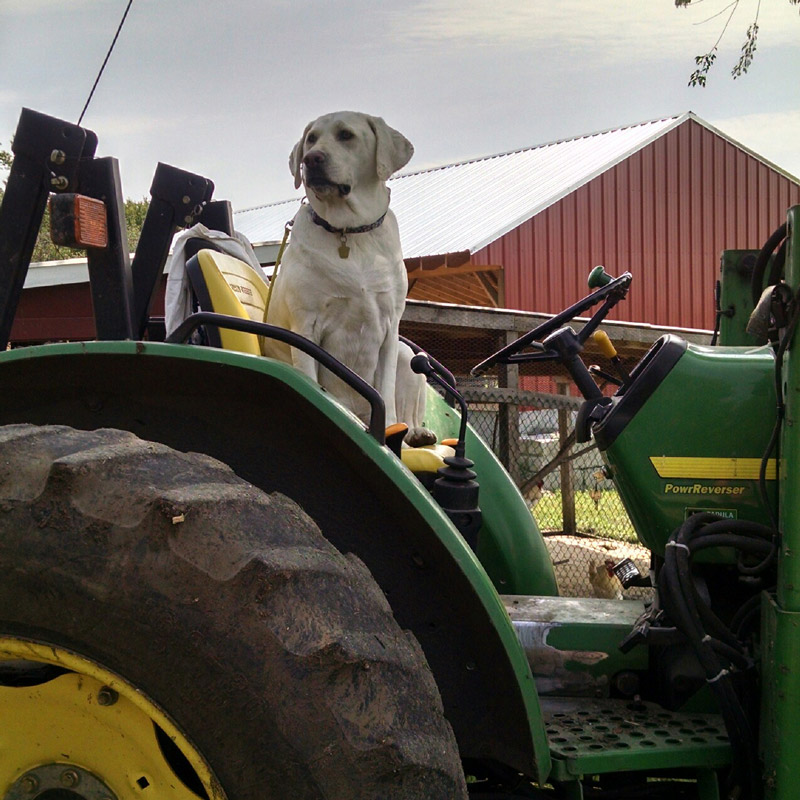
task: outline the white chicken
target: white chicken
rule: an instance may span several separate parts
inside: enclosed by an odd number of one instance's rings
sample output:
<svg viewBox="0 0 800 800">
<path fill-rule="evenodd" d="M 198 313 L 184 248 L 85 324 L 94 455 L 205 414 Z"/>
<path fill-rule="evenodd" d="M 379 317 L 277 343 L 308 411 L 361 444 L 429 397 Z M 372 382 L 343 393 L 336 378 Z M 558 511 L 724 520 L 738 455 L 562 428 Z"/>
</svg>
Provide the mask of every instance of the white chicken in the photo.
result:
<svg viewBox="0 0 800 800">
<path fill-rule="evenodd" d="M 606 558 L 607 559 L 597 561 L 588 565 L 588 574 L 589 580 L 593 589 L 593 596 L 597 598 L 618 599 L 623 599 L 622 587 L 618 579 L 613 570 L 614 564 L 613 560 Z"/>
</svg>

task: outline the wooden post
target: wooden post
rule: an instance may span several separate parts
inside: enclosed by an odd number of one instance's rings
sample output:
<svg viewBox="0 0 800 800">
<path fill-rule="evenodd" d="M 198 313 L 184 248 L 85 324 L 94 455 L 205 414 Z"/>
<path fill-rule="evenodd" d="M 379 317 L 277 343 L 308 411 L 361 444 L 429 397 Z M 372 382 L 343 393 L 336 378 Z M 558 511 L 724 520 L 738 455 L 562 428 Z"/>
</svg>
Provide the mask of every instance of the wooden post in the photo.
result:
<svg viewBox="0 0 800 800">
<path fill-rule="evenodd" d="M 560 467 L 560 477 L 562 504 L 562 533 L 572 535 L 576 534 L 576 520 L 572 462 L 568 460 L 562 463 Z M 559 408 L 558 413 L 559 447 L 564 445 L 569 435 L 569 411 L 565 408 Z M 568 395 L 570 384 L 566 382 L 557 381 L 557 394 Z"/>
<path fill-rule="evenodd" d="M 515 403 L 498 403 L 498 457 L 509 473 L 516 484 L 520 484 L 520 464 L 519 406 Z M 501 365 L 498 372 L 500 387 L 519 390 L 519 367 L 515 365 Z M 518 338 L 518 333 L 508 330 L 505 335 L 505 343 L 509 344 Z"/>
</svg>

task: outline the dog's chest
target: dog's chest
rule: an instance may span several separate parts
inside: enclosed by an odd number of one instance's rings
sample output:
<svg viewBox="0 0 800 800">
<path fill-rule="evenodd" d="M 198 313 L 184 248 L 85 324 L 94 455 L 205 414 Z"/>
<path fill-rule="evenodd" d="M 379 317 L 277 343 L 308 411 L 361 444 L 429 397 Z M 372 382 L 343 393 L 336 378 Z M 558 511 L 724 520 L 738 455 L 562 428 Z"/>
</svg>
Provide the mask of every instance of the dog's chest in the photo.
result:
<svg viewBox="0 0 800 800">
<path fill-rule="evenodd" d="M 396 301 L 387 293 L 365 293 L 361 297 L 336 295 L 331 295 L 323 299 L 317 324 L 317 328 L 327 328 L 332 326 L 347 331 L 356 336 L 361 336 L 366 328 L 373 331 L 387 332 L 393 320 L 398 318 Z"/>
<path fill-rule="evenodd" d="M 306 284 L 312 281 L 323 294 L 354 297 L 362 299 L 367 296 L 384 294 L 404 296 L 407 290 L 406 270 L 400 253 L 399 242 L 379 231 L 347 236 L 347 255 L 343 256 L 339 251 L 340 243 L 335 236 L 318 230 L 305 230 L 306 236 L 292 243 L 286 252 L 286 264 L 299 273 L 305 273 L 300 279 Z"/>
<path fill-rule="evenodd" d="M 296 224 L 277 285 L 274 322 L 285 325 L 292 319 L 299 321 L 301 314 L 313 330 L 313 338 L 324 339 L 335 329 L 340 336 L 382 338 L 392 326 L 396 327 L 403 308 L 407 291 L 407 278 L 394 221 L 386 219 L 388 224 L 372 232 L 351 234 L 346 238 L 349 250 L 346 258 L 339 255 L 337 237 L 311 222 L 309 218 L 301 215 Z"/>
<path fill-rule="evenodd" d="M 395 258 L 389 258 L 384 254 L 373 250 L 363 251 L 356 242 L 350 245 L 350 252 L 347 258 L 328 258 L 324 271 L 324 279 L 332 293 L 357 298 L 362 301 L 369 296 L 392 295 L 399 293 L 406 294 L 405 266 Z"/>
</svg>

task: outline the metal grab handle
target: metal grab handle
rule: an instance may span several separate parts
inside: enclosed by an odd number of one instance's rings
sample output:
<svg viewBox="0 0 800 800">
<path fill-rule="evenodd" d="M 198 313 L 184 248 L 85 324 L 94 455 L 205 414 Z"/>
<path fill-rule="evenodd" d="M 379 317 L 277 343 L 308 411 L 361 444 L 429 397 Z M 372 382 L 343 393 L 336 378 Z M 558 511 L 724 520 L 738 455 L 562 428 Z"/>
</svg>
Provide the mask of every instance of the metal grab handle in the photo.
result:
<svg viewBox="0 0 800 800">
<path fill-rule="evenodd" d="M 164 340 L 168 343 L 182 343 L 200 326 L 209 325 L 257 335 L 277 340 L 296 348 L 309 355 L 369 402 L 371 411 L 368 431 L 382 446 L 385 442 L 385 404 L 378 391 L 354 372 L 316 344 L 302 336 L 289 330 L 269 324 L 211 312 L 197 312 L 188 317 L 172 334 Z"/>
<path fill-rule="evenodd" d="M 427 358 L 429 363 L 437 374 L 445 380 L 451 387 L 456 388 L 457 384 L 455 376 L 440 362 L 407 337 L 400 335 L 399 340 L 410 348 L 415 355 L 424 354 Z M 452 395 L 446 392 L 445 400 L 450 407 L 454 407 L 455 401 Z"/>
</svg>

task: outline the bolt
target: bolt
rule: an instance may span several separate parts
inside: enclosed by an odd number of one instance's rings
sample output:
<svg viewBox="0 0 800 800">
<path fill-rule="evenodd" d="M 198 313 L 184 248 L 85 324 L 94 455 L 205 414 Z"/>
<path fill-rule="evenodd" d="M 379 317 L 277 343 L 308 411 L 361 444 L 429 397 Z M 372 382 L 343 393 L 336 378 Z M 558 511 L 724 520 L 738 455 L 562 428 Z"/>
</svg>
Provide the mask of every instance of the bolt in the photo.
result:
<svg viewBox="0 0 800 800">
<path fill-rule="evenodd" d="M 99 705 L 104 706 L 110 706 L 115 704 L 119 697 L 119 693 L 109 686 L 104 686 L 98 691 L 97 700 Z"/>
<path fill-rule="evenodd" d="M 25 792 L 31 794 L 37 790 L 39 786 L 39 781 L 36 775 L 31 773 L 24 776 L 21 780 L 20 785 Z"/>
<path fill-rule="evenodd" d="M 636 694 L 640 688 L 640 683 L 638 675 L 631 671 L 621 671 L 614 676 L 614 685 L 618 691 L 626 697 L 630 697 Z"/>
<path fill-rule="evenodd" d="M 50 158 L 51 162 L 57 165 L 61 165 L 65 163 L 66 158 L 66 154 L 62 151 L 57 149 L 52 151 Z"/>
<path fill-rule="evenodd" d="M 78 785 L 80 778 L 78 772 L 72 769 L 67 769 L 62 773 L 60 778 L 61 784 L 65 787 L 74 787 Z"/>
<path fill-rule="evenodd" d="M 69 183 L 68 179 L 64 176 L 53 176 L 50 182 L 52 187 L 57 190 L 63 190 L 69 187 Z"/>
</svg>

